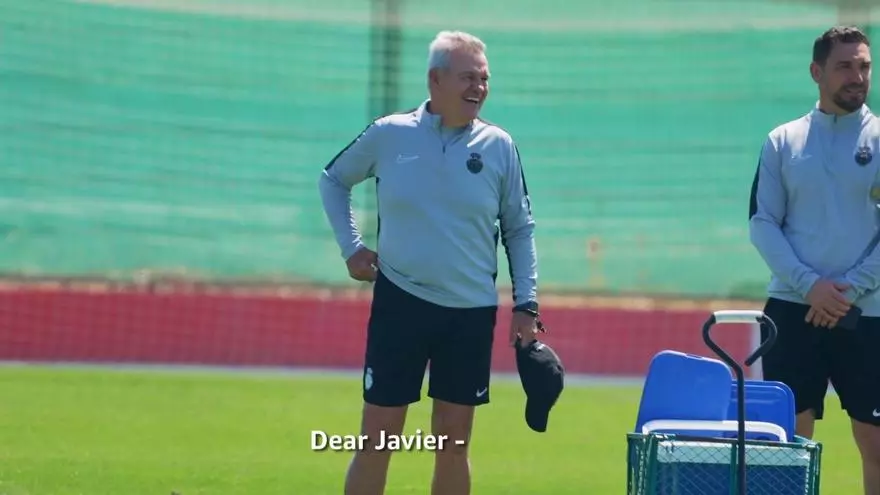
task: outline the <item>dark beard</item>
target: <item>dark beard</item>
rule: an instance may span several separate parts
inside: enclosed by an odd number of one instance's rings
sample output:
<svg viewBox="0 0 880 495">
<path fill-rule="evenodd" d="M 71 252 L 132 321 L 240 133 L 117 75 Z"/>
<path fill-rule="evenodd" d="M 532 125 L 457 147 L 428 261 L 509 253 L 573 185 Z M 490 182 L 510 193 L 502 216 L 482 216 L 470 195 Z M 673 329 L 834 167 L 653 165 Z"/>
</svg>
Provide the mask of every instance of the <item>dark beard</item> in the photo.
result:
<svg viewBox="0 0 880 495">
<path fill-rule="evenodd" d="M 865 98 L 860 96 L 855 96 L 851 98 L 845 97 L 843 91 L 842 91 L 834 95 L 834 103 L 839 107 L 844 110 L 848 112 L 853 112 L 857 110 L 862 107 L 865 102 Z"/>
</svg>

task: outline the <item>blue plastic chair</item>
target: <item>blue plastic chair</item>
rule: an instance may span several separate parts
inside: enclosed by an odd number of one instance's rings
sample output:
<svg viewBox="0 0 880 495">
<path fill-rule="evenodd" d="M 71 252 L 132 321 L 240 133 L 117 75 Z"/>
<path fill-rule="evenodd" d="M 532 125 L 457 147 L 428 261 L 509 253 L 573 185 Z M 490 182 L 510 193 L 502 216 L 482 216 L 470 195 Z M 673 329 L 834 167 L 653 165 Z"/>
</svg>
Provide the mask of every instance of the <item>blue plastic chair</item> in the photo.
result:
<svg viewBox="0 0 880 495">
<path fill-rule="evenodd" d="M 789 387 L 782 382 L 770 381 L 749 380 L 745 382 L 745 398 L 746 420 L 765 422 L 778 425 L 783 428 L 789 440 L 794 438 L 795 432 L 795 401 L 793 393 Z M 731 399 L 726 419 L 737 421 L 737 392 L 735 379 L 731 384 L 729 390 Z M 777 440 L 758 434 L 750 434 L 748 437 L 769 440 Z M 724 437 L 735 437 L 735 433 L 732 435 L 725 433 Z"/>
<path fill-rule="evenodd" d="M 654 420 L 669 420 L 723 421 L 727 419 L 731 403 L 730 389 L 733 378 L 730 368 L 721 360 L 683 353 L 678 351 L 664 350 L 655 355 L 650 364 L 644 385 L 635 427 L 635 431 L 640 433 L 645 423 Z"/>
</svg>

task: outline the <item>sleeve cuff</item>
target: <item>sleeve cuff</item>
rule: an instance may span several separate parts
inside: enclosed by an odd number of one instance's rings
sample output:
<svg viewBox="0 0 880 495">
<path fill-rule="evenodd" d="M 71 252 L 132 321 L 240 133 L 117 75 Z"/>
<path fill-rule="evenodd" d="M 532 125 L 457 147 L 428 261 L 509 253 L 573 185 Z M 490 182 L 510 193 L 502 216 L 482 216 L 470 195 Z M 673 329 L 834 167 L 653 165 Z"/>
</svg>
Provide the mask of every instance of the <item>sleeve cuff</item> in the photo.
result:
<svg viewBox="0 0 880 495">
<path fill-rule="evenodd" d="M 343 249 L 342 255 L 343 259 L 347 261 L 352 256 L 360 250 L 366 246 L 361 242 L 351 243 L 344 251 Z"/>
<path fill-rule="evenodd" d="M 810 273 L 804 277 L 804 281 L 801 285 L 800 290 L 800 294 L 805 300 L 809 292 L 812 288 L 821 278 L 818 274 L 814 273 Z"/>
<path fill-rule="evenodd" d="M 514 299 L 514 308 L 521 307 L 530 307 L 528 308 L 534 307 L 535 311 L 537 311 L 538 305 L 537 299 L 533 295 L 531 296 L 518 297 Z"/>
<path fill-rule="evenodd" d="M 849 276 L 845 276 L 842 282 L 851 285 L 848 289 L 844 291 L 844 295 L 851 304 L 862 295 L 862 291 L 859 290 L 858 286 L 854 282 Z"/>
</svg>

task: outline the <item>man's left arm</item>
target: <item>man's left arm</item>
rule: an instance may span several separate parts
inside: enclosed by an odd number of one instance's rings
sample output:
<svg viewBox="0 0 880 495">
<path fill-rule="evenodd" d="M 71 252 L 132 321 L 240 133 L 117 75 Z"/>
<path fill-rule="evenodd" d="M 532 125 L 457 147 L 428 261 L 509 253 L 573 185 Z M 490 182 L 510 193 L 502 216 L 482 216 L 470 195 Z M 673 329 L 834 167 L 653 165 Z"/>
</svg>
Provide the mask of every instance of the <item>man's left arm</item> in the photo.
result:
<svg viewBox="0 0 880 495">
<path fill-rule="evenodd" d="M 537 259 L 534 235 L 535 222 L 532 216 L 531 205 L 523 169 L 516 143 L 510 141 L 506 171 L 501 189 L 500 223 L 501 242 L 504 247 L 510 270 L 514 304 L 518 306 L 530 303 L 537 303 Z"/>
<path fill-rule="evenodd" d="M 853 302 L 867 293 L 880 288 L 880 247 L 874 243 L 869 252 L 861 261 L 845 273 L 843 281 L 851 286 L 845 293 L 848 299 Z"/>
</svg>

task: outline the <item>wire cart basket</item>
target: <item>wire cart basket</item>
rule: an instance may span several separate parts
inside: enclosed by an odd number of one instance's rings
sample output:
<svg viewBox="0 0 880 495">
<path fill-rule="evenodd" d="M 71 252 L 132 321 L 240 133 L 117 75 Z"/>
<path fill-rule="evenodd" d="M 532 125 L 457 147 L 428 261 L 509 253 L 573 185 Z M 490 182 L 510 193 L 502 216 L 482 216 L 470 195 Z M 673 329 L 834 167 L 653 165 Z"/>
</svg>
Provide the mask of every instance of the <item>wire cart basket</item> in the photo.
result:
<svg viewBox="0 0 880 495">
<path fill-rule="evenodd" d="M 736 438 L 721 434 L 693 434 L 685 430 L 675 432 L 639 431 L 627 434 L 628 452 L 627 495 L 819 495 L 820 463 L 822 448 L 820 443 L 794 435 L 783 440 L 756 439 L 747 437 L 746 405 L 746 385 L 742 366 L 712 340 L 710 333 L 714 324 L 733 323 L 759 323 L 768 330 L 768 337 L 745 361 L 745 366 L 751 366 L 775 344 L 777 330 L 774 322 L 761 311 L 717 311 L 710 316 L 703 326 L 702 335 L 707 346 L 734 371 L 736 391 Z"/>
</svg>

